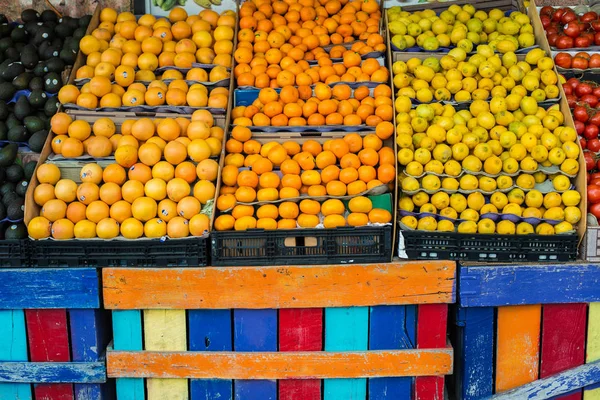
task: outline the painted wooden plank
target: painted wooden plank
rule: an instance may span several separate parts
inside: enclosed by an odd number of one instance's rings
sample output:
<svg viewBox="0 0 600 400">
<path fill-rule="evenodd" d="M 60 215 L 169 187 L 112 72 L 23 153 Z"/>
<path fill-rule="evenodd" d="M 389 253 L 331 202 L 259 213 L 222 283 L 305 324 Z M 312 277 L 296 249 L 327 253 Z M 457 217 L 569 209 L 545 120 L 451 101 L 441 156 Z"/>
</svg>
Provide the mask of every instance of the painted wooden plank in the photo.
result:
<svg viewBox="0 0 600 400">
<path fill-rule="evenodd" d="M 448 306 L 444 304 L 436 304 L 434 305 L 419 305 L 417 312 L 417 348 L 421 349 L 438 348 L 446 347 L 447 343 L 447 328 Z M 444 400 L 444 376 L 426 376 L 415 378 L 415 400 L 425 399 Z"/>
<path fill-rule="evenodd" d="M 285 352 L 290 351 L 321 351 L 323 348 L 323 309 L 284 309 L 279 311 L 279 351 Z M 278 389 L 279 393 L 278 400 L 293 400 L 297 399 L 312 400 L 321 400 L 321 380 L 280 380 Z"/>
<path fill-rule="evenodd" d="M 587 305 L 583 302 L 573 304 L 551 304 L 543 306 L 542 330 L 540 368 L 540 378 L 544 378 L 583 364 L 584 360 L 587 314 Z M 562 400 L 578 400 L 582 398 L 582 393 L 581 390 L 559 398 Z"/>
<path fill-rule="evenodd" d="M 277 351 L 277 310 L 263 310 L 237 309 L 233 311 L 234 325 L 234 348 L 235 352 Z M 241 379 L 234 382 L 234 392 L 236 400 L 277 400 L 277 383 L 273 380 L 245 380 Z"/>
<path fill-rule="evenodd" d="M 102 310 L 96 310 L 74 309 L 69 311 L 70 332 L 73 361 L 83 362 L 91 362 L 103 359 L 107 343 L 106 336 L 106 323 Z M 102 399 L 103 386 L 99 384 L 75 384 L 74 388 L 76 400 L 98 400 Z M 105 366 L 103 369 L 105 374 Z"/>
<path fill-rule="evenodd" d="M 600 360 L 591 363 L 585 364 L 569 370 L 541 379 L 532 382 L 509 391 L 493 396 L 492 399 L 503 400 L 519 400 L 523 399 L 534 400 L 542 400 L 552 398 L 589 385 L 600 382 Z"/>
<path fill-rule="evenodd" d="M 369 350 L 375 350 L 412 349 L 416 347 L 416 306 L 378 306 L 370 308 Z M 385 400 L 390 398 L 405 399 L 410 399 L 412 396 L 412 390 L 413 378 L 389 378 L 376 378 L 370 379 L 368 383 L 369 395 L 369 399 L 374 400 Z"/>
<path fill-rule="evenodd" d="M 600 302 L 589 303 L 588 322 L 586 357 L 586 362 L 591 363 L 600 360 Z M 584 390 L 584 400 L 600 400 L 600 387 L 595 387 L 587 389 Z"/>
<path fill-rule="evenodd" d="M 497 328 L 496 380 L 496 393 L 498 393 L 512 389 L 538 379 L 539 359 L 539 348 L 541 320 L 541 305 L 528 305 L 524 306 L 498 307 Z"/>
<path fill-rule="evenodd" d="M 37 362 L 51 361 L 52 362 L 66 362 L 70 361 L 69 341 L 68 336 L 67 315 L 66 310 L 62 309 L 56 310 L 25 310 L 29 348 L 30 361 Z M 73 399 L 73 388 L 72 384 L 37 384 L 33 386 L 36 399 L 45 399 L 60 400 Z"/>
<path fill-rule="evenodd" d="M 465 266 L 461 267 L 459 304 L 464 307 L 478 307 L 512 305 L 564 303 L 578 303 L 600 301 L 600 292 L 597 288 L 600 284 L 600 265 L 571 263 L 559 265 L 521 265 Z M 545 282 L 541 286 L 538 282 Z"/>
<path fill-rule="evenodd" d="M 145 350 L 154 351 L 183 351 L 187 350 L 186 322 L 186 315 L 184 310 L 144 310 L 144 340 Z M 188 399 L 188 383 L 187 379 L 147 379 L 147 388 L 148 400 L 184 400 Z"/>
<path fill-rule="evenodd" d="M 368 346 L 368 333 L 369 307 L 350 307 L 348 308 L 327 308 L 325 311 L 325 351 L 352 351 L 367 350 Z M 366 379 L 349 379 L 354 376 L 347 375 L 345 379 L 326 380 L 324 383 L 324 393 L 323 400 L 335 400 L 362 399 L 366 398 Z"/>
<path fill-rule="evenodd" d="M 0 349 L 0 360 L 7 361 L 28 361 L 27 346 L 27 340 L 24 314 L 23 310 L 0 310 Z M 32 400 L 30 384 L 6 383 L 2 383 L 0 386 L 0 399 L 9 399 Z"/>
<path fill-rule="evenodd" d="M 493 307 L 464 308 L 459 310 L 457 319 L 460 326 L 458 344 L 454 344 L 457 349 L 458 365 L 457 372 L 457 397 L 467 400 L 484 398 L 493 394 L 494 380 L 493 381 L 494 361 L 495 311 Z"/>
<path fill-rule="evenodd" d="M 362 378 L 447 375 L 452 373 L 453 348 L 448 347 L 437 349 L 424 349 L 377 351 L 336 351 L 314 352 L 158 352 L 144 351 L 140 352 L 111 350 L 107 352 L 107 377 L 112 378 L 128 377 L 141 378 L 149 377 L 168 378 L 227 379 L 316 379 Z"/>
<path fill-rule="evenodd" d="M 100 308 L 99 285 L 98 272 L 94 268 L 72 269 L 33 269 L 0 269 L 0 309 L 35 309 L 58 308 Z"/>
<path fill-rule="evenodd" d="M 142 335 L 141 314 L 139 310 L 128 310 L 124 311 L 118 310 L 112 311 L 113 337 L 113 341 L 114 349 L 123 350 L 141 351 L 143 349 L 142 344 Z M 145 400 L 145 392 L 143 379 L 126 378 L 116 379 L 116 391 L 118 399 L 133 400 Z"/>
<path fill-rule="evenodd" d="M 103 269 L 104 304 L 107 309 L 148 309 L 157 308 L 180 309 L 233 309 L 240 308 L 253 309 L 310 308 L 433 303 L 450 303 L 454 301 L 455 263 L 443 261 L 358 265 L 217 268 L 153 269 L 134 268 Z"/>
<path fill-rule="evenodd" d="M 35 383 L 80 383 L 84 384 L 93 383 L 102 383 L 106 381 L 106 370 L 104 362 L 0 362 L 0 382 Z M 42 385 L 45 386 L 71 386 L 69 385 Z"/>
<path fill-rule="evenodd" d="M 189 345 L 189 351 L 232 351 L 232 314 L 231 310 L 188 310 L 188 317 Z M 190 394 L 191 400 L 209 400 L 213 399 L 226 400 L 232 400 L 232 380 L 222 380 L 210 379 L 202 380 L 192 379 L 190 383 Z"/>
</svg>

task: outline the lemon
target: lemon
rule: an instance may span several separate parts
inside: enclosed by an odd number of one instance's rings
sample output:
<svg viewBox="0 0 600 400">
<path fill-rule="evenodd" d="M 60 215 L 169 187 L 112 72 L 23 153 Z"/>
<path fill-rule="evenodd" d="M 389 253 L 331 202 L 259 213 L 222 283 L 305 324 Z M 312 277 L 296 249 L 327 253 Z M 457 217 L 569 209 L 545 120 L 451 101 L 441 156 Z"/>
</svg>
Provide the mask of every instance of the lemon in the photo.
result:
<svg viewBox="0 0 600 400">
<path fill-rule="evenodd" d="M 441 181 L 440 181 L 439 177 L 438 177 L 434 175 L 428 175 L 424 177 L 423 177 L 421 181 L 421 185 L 425 190 L 434 191 L 440 189 L 441 185 Z"/>
<path fill-rule="evenodd" d="M 505 214 L 515 215 L 520 216 L 522 215 L 522 209 L 518 204 L 514 203 L 509 203 L 502 209 L 502 213 Z"/>
<path fill-rule="evenodd" d="M 560 141 L 564 143 L 569 142 L 575 142 L 577 139 L 577 134 L 575 130 L 571 127 L 563 127 L 563 128 L 560 133 L 559 137 Z"/>
<path fill-rule="evenodd" d="M 579 164 L 577 160 L 573 159 L 567 159 L 562 163 L 560 168 L 563 173 L 570 175 L 575 175 L 578 173 L 579 169 Z M 552 149 L 555 150 L 557 149 Z"/>
<path fill-rule="evenodd" d="M 426 164 L 424 168 L 425 172 L 430 172 L 435 174 L 440 175 L 444 172 L 444 164 L 437 160 L 431 160 Z"/>
<path fill-rule="evenodd" d="M 495 225 L 494 221 L 488 218 L 483 218 L 485 219 L 482 219 L 477 223 L 478 233 L 483 234 L 490 234 L 495 233 L 496 226 Z"/>
<path fill-rule="evenodd" d="M 454 223 L 448 220 L 440 220 L 437 225 L 437 231 L 442 232 L 454 232 L 455 228 Z"/>
<path fill-rule="evenodd" d="M 500 136 L 499 141 L 501 146 L 505 149 L 509 149 L 517 143 L 517 138 L 516 134 L 510 131 L 504 131 Z"/>
<path fill-rule="evenodd" d="M 431 159 L 431 155 L 430 151 L 425 148 L 418 148 L 414 153 L 414 160 L 422 165 L 424 165 L 428 163 Z"/>
<path fill-rule="evenodd" d="M 547 180 L 547 175 L 544 173 L 540 171 L 537 172 L 533 174 L 533 175 L 535 179 L 536 183 L 541 183 Z"/>
<path fill-rule="evenodd" d="M 548 161 L 549 161 L 554 165 L 561 165 L 566 158 L 566 154 L 562 148 L 557 147 L 550 149 L 548 156 Z"/>
<path fill-rule="evenodd" d="M 418 117 L 411 119 L 411 126 L 414 131 L 419 133 L 420 132 L 425 132 L 428 126 L 428 122 L 424 118 Z"/>
<path fill-rule="evenodd" d="M 415 178 L 411 177 L 406 177 L 401 181 L 402 189 L 405 191 L 413 191 L 418 190 L 420 186 L 418 181 Z"/>
<path fill-rule="evenodd" d="M 482 161 L 485 161 L 492 156 L 493 156 L 493 153 L 491 147 L 486 143 L 479 143 L 474 149 L 473 151 L 473 155 Z"/>
<path fill-rule="evenodd" d="M 518 186 L 525 189 L 532 189 L 535 185 L 535 180 L 533 176 L 528 174 L 520 174 L 517 178 L 516 182 L 517 186 Z"/>
<path fill-rule="evenodd" d="M 544 197 L 542 193 L 539 191 L 534 189 L 528 192 L 525 197 L 525 204 L 529 207 L 534 207 L 538 208 L 542 206 Z"/>
<path fill-rule="evenodd" d="M 488 144 L 491 148 L 492 149 L 492 153 L 496 156 L 499 156 L 501 153 L 502 155 L 503 150 L 502 146 L 500 144 L 499 140 L 495 139 L 488 140 Z M 491 137 L 491 132 L 490 135 Z"/>
<path fill-rule="evenodd" d="M 574 230 L 573 225 L 566 221 L 564 221 L 554 226 L 555 234 L 560 234 L 570 232 Z"/>
<path fill-rule="evenodd" d="M 488 203 L 483 206 L 480 211 L 480 215 L 484 216 L 483 215 L 491 213 L 498 213 L 498 211 L 496 207 L 492 204 Z"/>
<path fill-rule="evenodd" d="M 426 213 L 437 214 L 437 208 L 430 203 L 425 203 L 427 204 L 422 205 L 419 210 L 420 213 Z"/>
<path fill-rule="evenodd" d="M 484 176 L 483 176 L 479 178 L 479 189 L 480 189 L 487 192 L 491 192 L 497 189 L 497 183 L 495 179 L 490 177 Z"/>
<path fill-rule="evenodd" d="M 462 213 L 467 207 L 467 200 L 465 196 L 463 194 L 459 193 L 453 193 L 450 197 L 450 207 L 451 207 L 458 213 Z"/>
<path fill-rule="evenodd" d="M 400 210 L 411 212 L 414 210 L 414 204 L 409 196 L 402 196 L 399 201 L 398 206 Z"/>
<path fill-rule="evenodd" d="M 407 148 L 404 148 L 399 151 L 397 155 L 398 158 L 398 162 L 402 165 L 407 165 L 412 162 L 413 162 L 413 151 Z M 419 165 L 421 165 L 420 162 Z"/>
<path fill-rule="evenodd" d="M 523 209 L 522 217 L 525 218 L 537 218 L 541 219 L 543 214 L 541 210 L 539 208 L 533 207 L 529 207 L 524 210 Z"/>
<path fill-rule="evenodd" d="M 436 142 L 432 139 L 431 138 L 424 135 L 423 134 L 422 138 L 419 143 L 419 147 L 425 149 L 430 152 L 435 148 L 436 144 Z"/>
<path fill-rule="evenodd" d="M 464 170 L 473 172 L 477 172 L 481 171 L 483 164 L 482 166 L 482 162 L 480 159 L 473 155 L 468 155 L 462 162 L 462 166 Z"/>
<path fill-rule="evenodd" d="M 454 178 L 443 178 L 442 181 L 442 188 L 448 190 L 458 190 L 459 186 L 459 182 Z"/>
<path fill-rule="evenodd" d="M 468 221 L 477 222 L 479 219 L 479 214 L 477 211 L 470 209 L 465 209 L 460 215 L 460 219 L 463 219 Z"/>
<path fill-rule="evenodd" d="M 521 144 L 525 147 L 525 148 L 529 153 L 537 144 L 537 137 L 532 133 L 527 132 L 520 139 Z"/>
<path fill-rule="evenodd" d="M 485 203 L 485 198 L 482 193 L 478 192 L 474 192 L 474 193 L 469 194 L 467 198 L 467 204 L 469 208 L 478 211 L 482 208 Z"/>
<path fill-rule="evenodd" d="M 428 137 L 432 138 L 436 143 L 443 143 L 446 139 L 446 130 L 439 125 L 435 124 L 437 125 L 432 125 L 428 127 L 426 132 Z"/>
<path fill-rule="evenodd" d="M 503 161 L 503 171 L 508 174 L 515 174 L 519 169 L 520 168 L 519 163 L 515 158 L 509 157 Z"/>
<path fill-rule="evenodd" d="M 533 226 L 529 223 L 525 222 L 520 222 L 516 227 L 516 234 L 521 235 L 533 234 L 534 230 Z"/>
<path fill-rule="evenodd" d="M 566 206 L 577 206 L 579 203 L 581 199 L 581 195 L 577 191 L 573 190 L 568 190 L 561 194 L 562 199 L 562 203 Z"/>
<path fill-rule="evenodd" d="M 550 192 L 545 195 L 544 198 L 543 204 L 546 209 L 549 209 L 555 207 L 559 207 L 562 203 L 562 198 L 560 194 L 555 192 Z"/>
<path fill-rule="evenodd" d="M 458 217 L 457 211 L 450 207 L 446 207 L 446 208 L 440 210 L 439 215 L 445 217 L 455 219 L 459 218 Z"/>
<path fill-rule="evenodd" d="M 460 223 L 458 227 L 458 232 L 461 233 L 476 233 L 478 229 L 478 227 L 477 223 L 471 220 L 467 221 L 465 221 Z"/>
<path fill-rule="evenodd" d="M 536 162 L 541 163 L 547 160 L 549 155 L 548 151 L 545 146 L 541 145 L 536 145 L 531 151 L 531 156 Z"/>
<path fill-rule="evenodd" d="M 435 231 L 437 227 L 437 222 L 435 218 L 431 216 L 427 216 L 420 219 L 419 219 L 417 227 L 418 230 L 433 231 Z"/>
<path fill-rule="evenodd" d="M 457 176 L 461 173 L 462 168 L 461 164 L 454 160 L 448 160 L 444 165 L 444 173 L 450 176 Z"/>
<path fill-rule="evenodd" d="M 478 180 L 475 176 L 467 174 L 461 177 L 459 183 L 461 189 L 464 190 L 473 190 L 477 189 L 479 184 Z"/>
<path fill-rule="evenodd" d="M 581 212 L 579 208 L 573 206 L 569 206 L 564 209 L 565 215 L 565 221 L 566 221 L 572 224 L 577 224 L 581 219 Z"/>
<path fill-rule="evenodd" d="M 556 207 L 552 207 L 546 210 L 543 215 L 543 218 L 546 219 L 556 220 L 563 221 L 565 217 L 564 211 L 561 207 L 557 206 Z"/>
<path fill-rule="evenodd" d="M 498 209 L 503 209 L 508 203 L 508 199 L 506 195 L 504 193 L 500 192 L 495 192 L 495 193 L 491 195 L 490 200 L 491 204 L 495 206 Z"/>
<path fill-rule="evenodd" d="M 437 209 L 443 209 L 448 207 L 449 205 L 450 199 L 448 194 L 444 192 L 439 192 L 431 196 L 430 200 L 432 205 Z"/>
<path fill-rule="evenodd" d="M 406 174 L 410 175 L 411 176 L 419 176 L 423 174 L 423 165 L 420 163 L 416 161 L 410 161 L 406 166 L 405 170 Z"/>
<path fill-rule="evenodd" d="M 551 133 L 546 132 L 544 133 L 543 133 L 540 139 L 542 145 L 549 151 L 557 147 L 558 145 L 558 140 L 556 136 L 555 136 Z"/>
<path fill-rule="evenodd" d="M 427 193 L 423 192 L 419 192 L 412 196 L 412 201 L 415 206 L 420 207 L 425 204 L 429 202 L 429 196 Z"/>
<path fill-rule="evenodd" d="M 532 157 L 528 156 L 521 160 L 520 165 L 521 170 L 529 172 L 533 172 L 537 170 L 538 166 L 538 164 Z M 534 178 L 533 181 L 535 182 Z"/>
<path fill-rule="evenodd" d="M 535 230 L 536 234 L 545 235 L 554 235 L 555 231 L 553 226 L 547 223 L 540 223 L 540 224 L 536 226 Z"/>
<path fill-rule="evenodd" d="M 519 188 L 513 188 L 507 195 L 509 203 L 512 203 L 520 205 L 524 202 L 525 198 L 525 194 L 523 190 Z"/>
<path fill-rule="evenodd" d="M 416 229 L 418 224 L 418 223 L 417 219 L 413 216 L 404 216 L 401 220 L 400 222 L 407 226 L 408 228 L 412 229 Z"/>
<path fill-rule="evenodd" d="M 508 176 L 501 176 L 497 178 L 496 179 L 498 188 L 502 190 L 502 189 L 506 189 L 512 186 L 513 186 L 513 181 L 512 177 Z"/>
</svg>

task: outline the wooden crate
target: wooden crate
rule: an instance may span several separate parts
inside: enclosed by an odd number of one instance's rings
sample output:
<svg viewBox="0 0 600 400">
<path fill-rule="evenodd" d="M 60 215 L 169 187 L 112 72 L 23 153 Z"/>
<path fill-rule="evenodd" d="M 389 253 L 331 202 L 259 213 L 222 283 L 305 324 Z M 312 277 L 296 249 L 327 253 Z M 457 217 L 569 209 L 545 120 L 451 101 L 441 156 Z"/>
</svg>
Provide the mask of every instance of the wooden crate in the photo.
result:
<svg viewBox="0 0 600 400">
<path fill-rule="evenodd" d="M 117 399 L 172 399 L 323 400 L 372 399 L 443 399 L 444 376 L 452 373 L 453 352 L 446 339 L 447 303 L 454 302 L 455 264 L 449 261 L 349 265 L 173 269 L 103 269 L 104 307 L 113 310 L 114 341 L 107 351 L 107 375 L 117 380 Z"/>
<path fill-rule="evenodd" d="M 0 336 L 2 340 L 0 346 L 0 399 L 40 400 L 51 399 L 98 400 L 112 398 L 110 385 L 106 384 L 105 352 L 109 331 L 108 313 L 100 310 L 99 274 L 96 269 L 0 269 Z"/>
<path fill-rule="evenodd" d="M 468 264 L 459 267 L 459 300 L 454 315 L 453 344 L 456 348 L 454 391 L 457 399 L 479 399 L 492 397 L 500 399 L 545 399 L 567 393 L 559 399 L 583 399 L 590 400 L 600 398 L 600 271 L 599 265 L 569 263 L 559 265 L 486 265 Z"/>
</svg>

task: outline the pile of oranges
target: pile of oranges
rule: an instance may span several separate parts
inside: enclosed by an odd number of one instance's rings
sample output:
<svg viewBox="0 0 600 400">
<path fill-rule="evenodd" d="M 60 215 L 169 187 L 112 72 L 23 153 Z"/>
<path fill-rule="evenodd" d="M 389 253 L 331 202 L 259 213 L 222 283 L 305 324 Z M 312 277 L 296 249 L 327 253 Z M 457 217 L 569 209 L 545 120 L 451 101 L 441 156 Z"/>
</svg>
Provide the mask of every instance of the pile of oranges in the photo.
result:
<svg viewBox="0 0 600 400">
<path fill-rule="evenodd" d="M 257 99 L 249 106 L 237 106 L 232 111 L 233 125 L 262 127 L 267 126 L 312 126 L 335 125 L 357 126 L 362 125 L 376 127 L 377 136 L 384 140 L 390 137 L 394 133 L 391 91 L 389 85 L 381 84 L 371 90 L 366 86 L 360 86 L 353 90 L 348 84 L 339 84 L 332 87 L 324 83 L 317 83 L 314 88 L 307 86 L 284 86 L 279 93 L 274 88 L 264 88 L 259 91 Z"/>
<path fill-rule="evenodd" d="M 191 119 L 182 117 L 174 118 L 144 118 L 123 121 L 117 134 L 117 126 L 110 118 L 102 117 L 91 123 L 82 119 L 73 120 L 69 114 L 57 113 L 51 120 L 52 130 L 56 135 L 51 142 L 53 152 L 66 158 L 72 158 L 84 156 L 99 158 L 114 156 L 117 163 L 126 168 L 130 168 L 138 162 L 144 165 L 147 169 L 161 163 L 162 158 L 172 165 L 177 165 L 188 159 L 198 163 L 221 154 L 224 133 L 223 128 L 215 125 L 213 116 L 206 110 L 196 110 Z"/>
<path fill-rule="evenodd" d="M 54 164 L 43 164 L 38 167 L 37 178 L 39 182 L 34 191 L 34 201 L 41 207 L 40 216 L 32 218 L 28 225 L 29 235 L 36 240 L 50 237 L 61 240 L 74 238 L 83 239 L 99 238 L 110 239 L 120 236 L 126 239 L 148 238 L 202 236 L 209 230 L 210 218 L 201 212 L 203 202 L 207 200 L 200 180 L 195 186 L 191 196 L 190 191 L 188 171 L 181 171 L 179 166 L 172 171 L 175 177 L 166 182 L 160 177 L 144 176 L 139 176 L 116 164 L 111 164 L 104 168 L 95 163 L 84 165 L 80 172 L 80 184 L 70 179 L 61 179 L 61 170 Z"/>
</svg>

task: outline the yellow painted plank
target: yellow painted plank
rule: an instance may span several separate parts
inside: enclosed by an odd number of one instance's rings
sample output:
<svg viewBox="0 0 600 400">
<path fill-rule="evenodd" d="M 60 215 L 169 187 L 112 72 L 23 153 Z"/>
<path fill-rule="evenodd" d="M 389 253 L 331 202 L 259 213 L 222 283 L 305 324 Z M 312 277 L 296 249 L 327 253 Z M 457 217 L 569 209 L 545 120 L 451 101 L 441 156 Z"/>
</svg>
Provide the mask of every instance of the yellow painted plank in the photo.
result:
<svg viewBox="0 0 600 400">
<path fill-rule="evenodd" d="M 184 310 L 144 310 L 144 330 L 145 350 L 156 351 L 187 351 L 186 325 L 186 315 Z M 188 384 L 187 379 L 147 379 L 147 388 L 148 400 L 188 400 Z"/>
<path fill-rule="evenodd" d="M 586 362 L 591 362 L 600 359 L 600 302 L 598 302 L 589 304 L 588 324 L 588 330 L 586 352 Z M 600 388 L 584 391 L 584 400 L 600 400 Z"/>
</svg>

